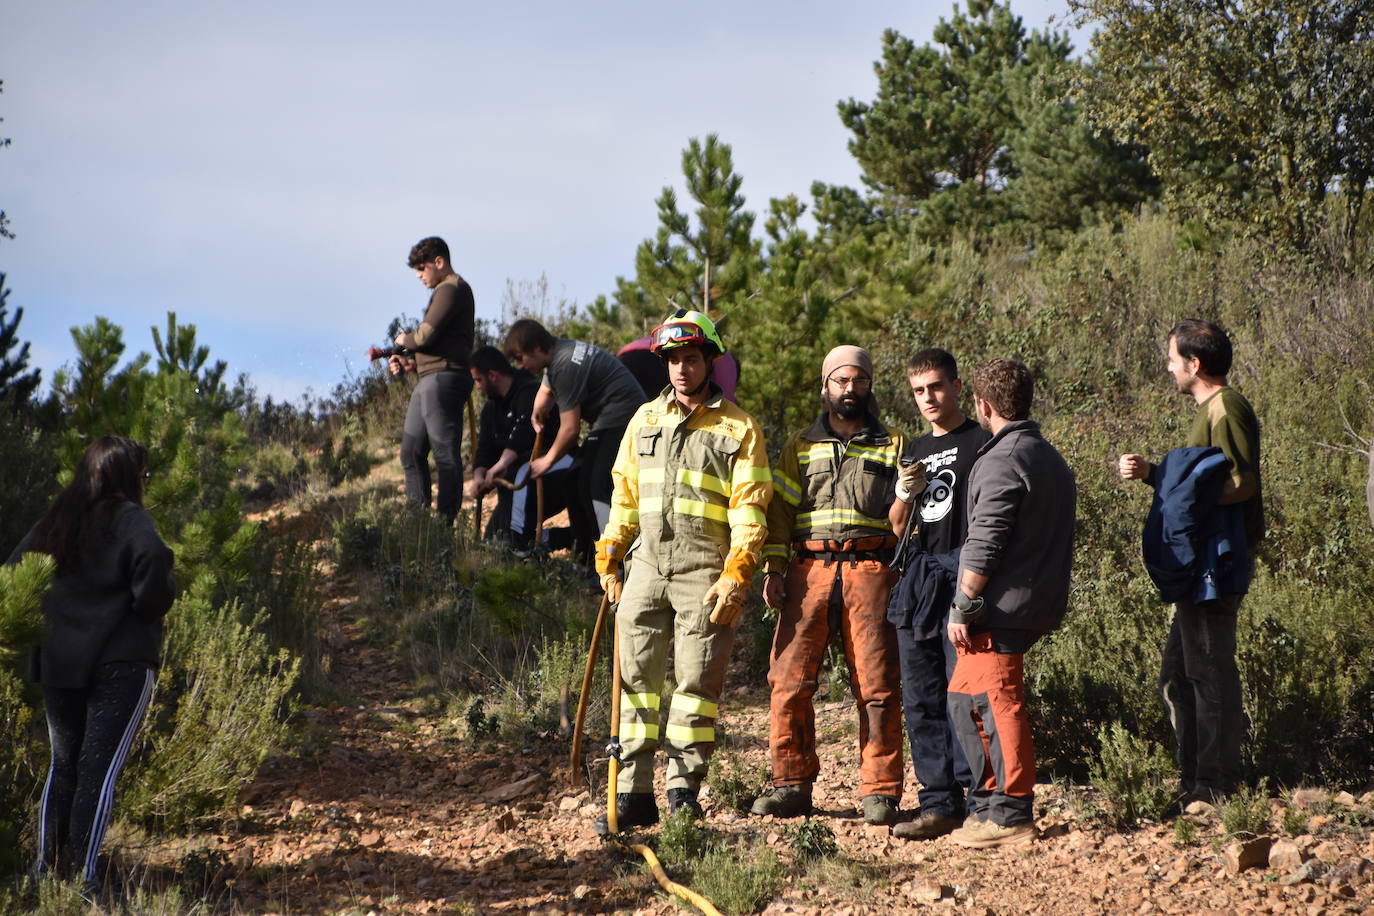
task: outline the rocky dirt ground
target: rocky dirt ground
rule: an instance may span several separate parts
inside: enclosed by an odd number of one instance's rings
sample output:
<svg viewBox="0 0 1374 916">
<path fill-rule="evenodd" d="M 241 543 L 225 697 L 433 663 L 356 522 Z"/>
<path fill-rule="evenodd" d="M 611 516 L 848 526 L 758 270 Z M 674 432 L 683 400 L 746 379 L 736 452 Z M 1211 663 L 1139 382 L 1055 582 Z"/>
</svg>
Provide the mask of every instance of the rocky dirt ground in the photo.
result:
<svg viewBox="0 0 1374 916">
<path fill-rule="evenodd" d="M 660 891 L 638 859 L 629 859 L 593 836 L 592 821 L 604 804 L 605 762 L 593 768 L 596 794 L 568 786 L 565 742 L 520 747 L 466 738 L 466 723 L 430 709 L 383 650 L 371 644 L 358 624 L 349 581 L 329 573 L 327 614 L 343 703 L 304 711 L 309 752 L 273 760 L 243 794 L 241 811 L 219 833 L 145 852 L 147 868 L 194 860 L 207 862 L 207 896 L 216 910 L 244 913 L 492 913 L 679 913 L 685 908 Z M 1039 786 L 1040 839 L 1028 846 L 990 851 L 963 850 L 948 839 L 906 843 L 858 818 L 853 704 L 833 701 L 818 707 L 818 731 L 824 738 L 823 779 L 816 785 L 818 816 L 833 828 L 840 848 L 838 860 L 809 865 L 796 862 L 783 822 L 738 816 L 706 796 L 706 825 L 713 833 L 748 835 L 775 848 L 789 870 L 766 913 L 833 914 L 939 913 L 1357 913 L 1374 903 L 1374 847 L 1372 798 L 1310 790 L 1274 803 L 1273 832 L 1247 844 L 1225 837 L 1215 813 L 1195 816 L 1195 837 L 1182 844 L 1174 826 L 1154 825 L 1123 832 L 1103 825 L 1083 787 Z M 754 687 L 727 694 L 724 721 L 734 752 L 753 768 L 766 761 L 767 696 Z M 1284 805 L 1304 806 L 1305 833 L 1295 837 L 1280 829 Z M 915 782 L 907 786 L 908 804 L 915 804 Z"/>
</svg>

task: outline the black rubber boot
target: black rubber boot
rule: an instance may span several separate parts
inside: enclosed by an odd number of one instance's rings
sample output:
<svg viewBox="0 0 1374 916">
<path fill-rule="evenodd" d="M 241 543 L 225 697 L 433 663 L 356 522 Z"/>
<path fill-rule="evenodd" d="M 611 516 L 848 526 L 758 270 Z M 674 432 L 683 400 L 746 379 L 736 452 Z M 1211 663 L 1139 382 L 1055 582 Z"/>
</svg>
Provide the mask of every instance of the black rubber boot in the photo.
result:
<svg viewBox="0 0 1374 916">
<path fill-rule="evenodd" d="M 697 791 L 689 788 L 673 788 L 667 790 L 668 810 L 670 816 L 683 808 L 689 809 L 694 819 L 701 819 L 703 815 L 703 810 L 697 799 Z"/>
<path fill-rule="evenodd" d="M 618 831 L 623 831 L 629 828 L 653 825 L 659 823 L 659 813 L 652 793 L 618 793 L 616 807 Z M 597 835 L 604 836 L 609 834 L 607 816 L 603 814 L 596 820 L 594 828 Z"/>
</svg>

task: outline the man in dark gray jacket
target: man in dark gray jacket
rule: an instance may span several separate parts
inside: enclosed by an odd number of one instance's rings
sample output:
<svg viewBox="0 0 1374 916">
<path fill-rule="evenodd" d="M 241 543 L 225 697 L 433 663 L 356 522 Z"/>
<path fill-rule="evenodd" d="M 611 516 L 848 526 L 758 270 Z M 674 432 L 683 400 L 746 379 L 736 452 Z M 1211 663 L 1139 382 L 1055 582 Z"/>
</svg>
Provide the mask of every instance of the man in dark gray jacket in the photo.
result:
<svg viewBox="0 0 1374 916">
<path fill-rule="evenodd" d="M 1024 653 L 1044 634 L 1059 626 L 1067 606 L 1075 521 L 1076 489 L 1075 477 L 1058 451 L 1041 437 L 1039 425 L 1029 419 L 1034 387 L 1030 369 L 1016 361 L 995 358 L 976 365 L 972 377 L 975 415 L 993 437 L 981 449 L 968 481 L 968 528 L 960 559 L 959 584 L 949 619 L 949 636 L 958 656 L 949 687 L 948 707 L 956 737 L 976 779 L 969 797 L 969 820 L 950 836 L 962 846 L 985 848 L 1034 840 L 1033 804 L 1036 769 L 1024 694 Z"/>
</svg>

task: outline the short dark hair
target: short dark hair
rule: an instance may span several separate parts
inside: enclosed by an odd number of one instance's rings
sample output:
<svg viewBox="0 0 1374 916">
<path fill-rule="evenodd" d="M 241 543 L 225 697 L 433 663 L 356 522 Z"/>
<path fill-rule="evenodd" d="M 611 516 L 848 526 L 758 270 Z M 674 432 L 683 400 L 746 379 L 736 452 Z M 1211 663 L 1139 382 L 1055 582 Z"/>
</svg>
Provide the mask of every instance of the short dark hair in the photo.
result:
<svg viewBox="0 0 1374 916">
<path fill-rule="evenodd" d="M 515 371 L 513 367 L 503 353 L 495 347 L 490 345 L 485 345 L 471 352 L 470 361 L 471 367 L 481 372 L 487 372 L 494 371 L 507 376 L 513 376 Z"/>
<path fill-rule="evenodd" d="M 951 381 L 958 379 L 958 368 L 956 359 L 946 350 L 932 347 L 920 351 L 911 356 L 907 365 L 907 374 L 911 375 L 937 370 L 943 372 L 947 379 Z"/>
<path fill-rule="evenodd" d="M 972 375 L 972 386 L 976 396 L 988 402 L 1000 417 L 1012 421 L 1029 419 L 1034 393 L 1034 382 L 1032 373 L 1026 365 L 1016 360 L 995 358 L 980 362 L 974 368 Z"/>
<path fill-rule="evenodd" d="M 1174 339 L 1179 354 L 1185 359 L 1197 358 L 1204 374 L 1223 378 L 1229 373 L 1233 358 L 1231 341 L 1225 331 L 1215 323 L 1199 319 L 1186 319 L 1176 324 L 1170 331 L 1168 337 Z"/>
<path fill-rule="evenodd" d="M 451 258 L 449 248 L 442 238 L 433 236 L 424 238 L 413 246 L 409 254 L 408 266 L 413 269 L 417 269 L 425 264 L 433 262 L 439 257 L 443 257 L 446 263 L 451 265 Z"/>
<path fill-rule="evenodd" d="M 515 321 L 506 334 L 502 348 L 507 357 L 514 359 L 518 353 L 528 353 L 537 349 L 546 352 L 552 351 L 558 340 L 540 323 L 533 319 L 526 318 Z"/>
</svg>

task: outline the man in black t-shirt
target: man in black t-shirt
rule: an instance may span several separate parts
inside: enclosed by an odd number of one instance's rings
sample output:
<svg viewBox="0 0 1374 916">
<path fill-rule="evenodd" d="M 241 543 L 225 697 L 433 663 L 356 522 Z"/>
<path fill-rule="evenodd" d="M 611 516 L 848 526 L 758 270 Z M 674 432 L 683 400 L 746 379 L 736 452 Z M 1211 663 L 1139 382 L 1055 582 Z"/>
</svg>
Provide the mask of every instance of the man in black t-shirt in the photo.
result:
<svg viewBox="0 0 1374 916">
<path fill-rule="evenodd" d="M 484 494 L 497 488 L 497 507 L 487 525 L 485 537 L 506 537 L 518 551 L 532 548 L 536 519 L 536 486 L 529 481 L 528 468 L 536 435 L 531 422 L 539 381 L 530 373 L 514 369 L 496 347 L 482 346 L 471 355 L 471 376 L 486 400 L 481 413 L 469 495 L 479 503 Z M 572 456 L 564 456 L 542 477 L 544 494 L 544 518 L 551 517 L 567 507 L 572 481 Z M 545 532 L 550 550 L 571 546 L 570 529 L 560 528 Z M 558 418 L 554 416 L 544 431 L 544 442 L 551 442 L 558 429 Z M 498 479 L 520 485 L 515 491 L 495 483 Z"/>
<path fill-rule="evenodd" d="M 918 410 L 931 427 L 929 432 L 911 441 L 902 457 L 903 466 L 918 461 L 924 466 L 925 489 L 916 495 L 900 493 L 889 515 L 896 533 L 904 535 L 909 525 L 916 526 L 902 544 L 902 579 L 893 591 L 887 615 L 897 629 L 903 688 L 904 712 L 915 773 L 922 786 L 918 795 L 920 807 L 913 819 L 895 826 L 894 835 L 908 839 L 931 839 L 960 827 L 966 814 L 966 789 L 973 783 L 969 767 L 954 737 L 947 713 L 947 688 L 956 657 L 945 630 L 958 568 L 957 553 L 966 537 L 966 481 L 981 447 L 991 435 L 963 413 L 958 404 L 962 388 L 955 359 L 943 349 L 933 348 L 916 353 L 908 362 L 908 378 Z"/>
</svg>

